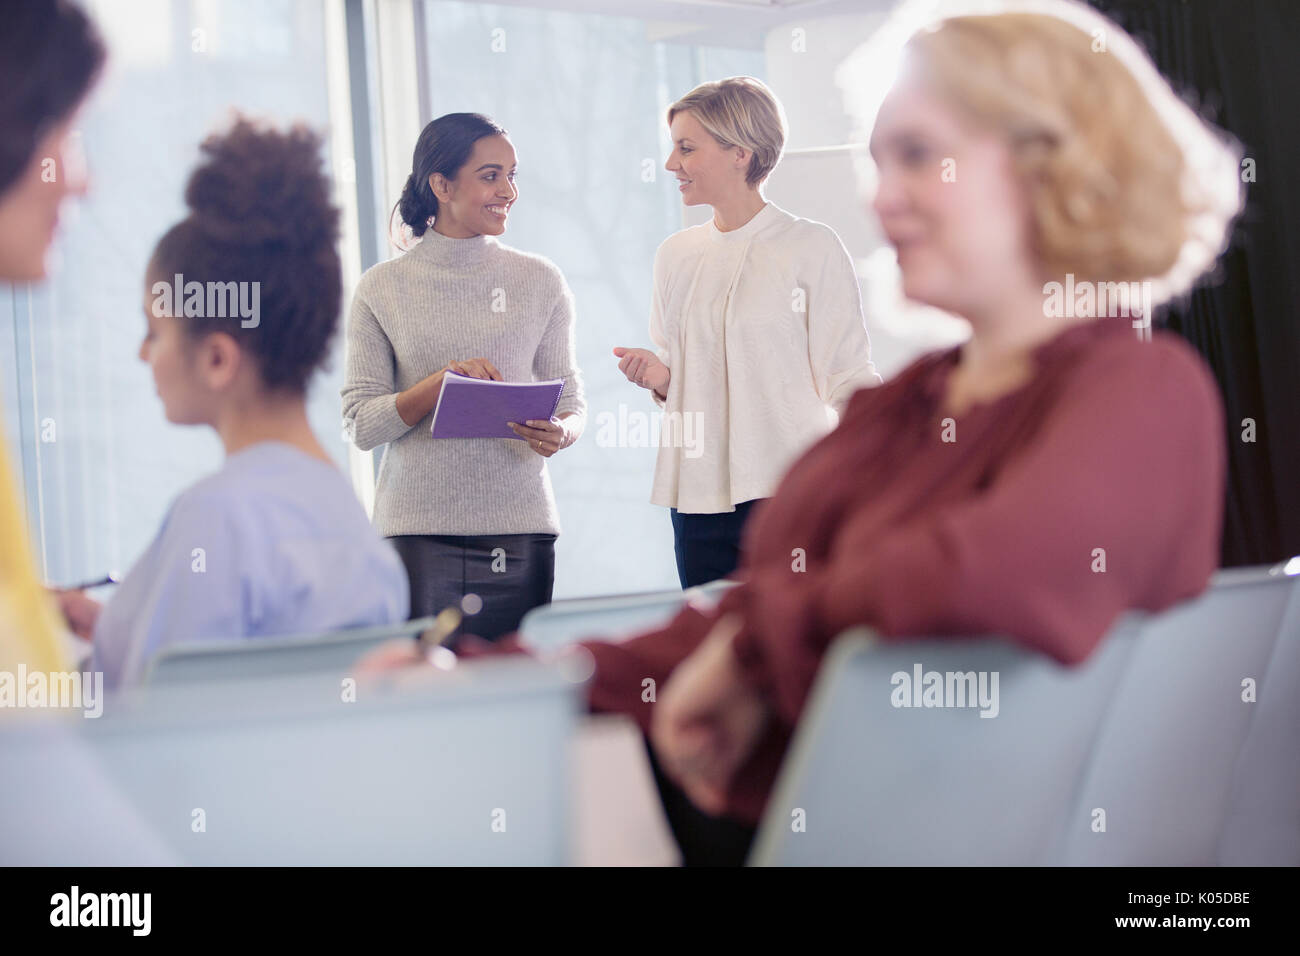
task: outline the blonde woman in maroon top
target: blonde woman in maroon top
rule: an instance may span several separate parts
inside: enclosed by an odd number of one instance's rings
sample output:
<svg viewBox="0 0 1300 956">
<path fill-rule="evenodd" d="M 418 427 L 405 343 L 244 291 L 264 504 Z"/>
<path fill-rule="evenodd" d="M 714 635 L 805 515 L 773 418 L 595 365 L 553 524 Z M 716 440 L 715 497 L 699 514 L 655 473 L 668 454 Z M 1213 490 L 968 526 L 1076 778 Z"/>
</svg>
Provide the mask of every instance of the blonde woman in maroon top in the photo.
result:
<svg viewBox="0 0 1300 956">
<path fill-rule="evenodd" d="M 739 586 L 708 614 L 688 607 L 663 629 L 620 644 L 588 644 L 598 663 L 591 694 L 594 709 L 631 714 L 649 735 L 658 764 L 697 807 L 743 826 L 756 824 L 788 738 L 827 646 L 846 628 L 869 624 L 890 640 L 916 636 L 1001 634 L 1069 665 L 1085 660 L 1118 615 L 1130 607 L 1157 611 L 1203 590 L 1217 563 L 1225 471 L 1224 422 L 1218 393 L 1206 366 L 1181 339 L 1160 332 L 1140 342 L 1133 316 L 1105 317 L 1125 287 L 1156 302 L 1186 290 L 1219 253 L 1241 199 L 1235 154 L 1182 104 L 1122 31 L 1088 11 L 1061 4 L 1059 16 L 1012 14 L 951 19 L 910 39 L 897 81 L 879 107 L 869 143 L 878 179 L 872 206 L 897 254 L 906 296 L 966 318 L 973 334 L 964 347 L 922 358 L 885 386 L 856 393 L 839 427 L 798 461 L 748 529 Z M 641 700 L 647 676 L 660 686 L 657 704 Z M 664 793 L 680 840 L 684 812 Z M 1106 53 L 1094 49 L 1097 28 L 1105 29 Z M 723 833 L 740 854 L 745 840 Z"/>
<path fill-rule="evenodd" d="M 872 207 L 897 255 L 906 296 L 966 318 L 972 335 L 962 347 L 923 357 L 885 385 L 855 393 L 837 429 L 800 458 L 747 529 L 739 582 L 712 611 L 687 607 L 663 628 L 622 643 L 587 643 L 597 665 L 589 693 L 592 709 L 632 716 L 648 735 L 666 811 L 687 862 L 742 862 L 785 748 L 826 648 L 844 629 L 868 624 L 889 641 L 923 636 L 1000 634 L 1070 665 L 1084 660 L 1123 610 L 1159 610 L 1202 591 L 1217 563 L 1225 472 L 1224 419 L 1216 387 L 1203 361 L 1173 334 L 1138 335 L 1132 310 L 1178 295 L 1215 261 L 1241 201 L 1236 154 L 1179 100 L 1124 32 L 1088 9 L 1060 2 L 1051 13 L 956 17 L 909 37 L 896 81 L 875 110 L 869 143 L 877 178 Z M 657 703 L 642 700 L 645 679 L 657 681 Z M 879 69 L 879 44 L 859 56 Z M 1111 299 L 1125 288 L 1135 294 L 1116 310 Z"/>
</svg>

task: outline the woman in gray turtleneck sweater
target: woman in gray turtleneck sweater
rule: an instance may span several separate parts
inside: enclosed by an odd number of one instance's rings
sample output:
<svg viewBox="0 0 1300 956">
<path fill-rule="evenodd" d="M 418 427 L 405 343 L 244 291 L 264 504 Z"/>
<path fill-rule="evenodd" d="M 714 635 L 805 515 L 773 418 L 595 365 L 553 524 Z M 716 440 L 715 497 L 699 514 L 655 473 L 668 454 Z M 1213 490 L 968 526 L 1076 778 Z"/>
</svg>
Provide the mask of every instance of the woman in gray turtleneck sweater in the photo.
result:
<svg viewBox="0 0 1300 956">
<path fill-rule="evenodd" d="M 410 575 L 413 618 L 456 605 L 472 615 L 462 629 L 491 640 L 516 629 L 524 612 L 551 599 L 558 518 L 545 460 L 579 438 L 586 418 L 582 381 L 575 359 L 573 299 L 561 274 L 551 261 L 498 243 L 516 196 L 514 150 L 503 128 L 479 114 L 455 113 L 435 119 L 422 131 L 397 212 L 421 241 L 402 256 L 367 270 L 358 285 L 348 325 L 346 384 L 342 391 L 344 420 L 362 451 L 387 443 L 379 474 L 374 513 L 376 528 L 391 539 Z M 511 425 L 521 439 L 432 439 L 429 426 L 446 371 L 513 382 L 564 379 L 564 391 L 552 419 Z"/>
</svg>

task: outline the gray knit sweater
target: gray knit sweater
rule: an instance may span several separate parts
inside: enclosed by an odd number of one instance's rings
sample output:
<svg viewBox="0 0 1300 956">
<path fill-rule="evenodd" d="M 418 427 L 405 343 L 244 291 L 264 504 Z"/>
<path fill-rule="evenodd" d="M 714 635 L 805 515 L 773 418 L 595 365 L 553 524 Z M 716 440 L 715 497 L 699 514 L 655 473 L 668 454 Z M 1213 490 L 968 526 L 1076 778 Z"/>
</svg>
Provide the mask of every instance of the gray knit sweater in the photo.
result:
<svg viewBox="0 0 1300 956">
<path fill-rule="evenodd" d="M 453 361 L 482 357 L 493 363 L 506 381 L 566 380 L 556 415 L 577 413 L 571 424 L 581 431 L 586 411 L 581 375 L 576 365 L 573 298 L 559 269 L 547 259 L 510 248 L 487 236 L 452 240 L 430 229 L 418 244 L 402 256 L 370 268 L 359 281 L 348 324 L 346 379 L 342 390 L 344 422 L 361 451 L 387 443 L 376 488 L 374 523 L 382 535 L 559 533 L 559 522 L 546 461 L 520 439 L 432 439 L 431 415 L 408 427 L 396 411 L 396 395 Z"/>
</svg>

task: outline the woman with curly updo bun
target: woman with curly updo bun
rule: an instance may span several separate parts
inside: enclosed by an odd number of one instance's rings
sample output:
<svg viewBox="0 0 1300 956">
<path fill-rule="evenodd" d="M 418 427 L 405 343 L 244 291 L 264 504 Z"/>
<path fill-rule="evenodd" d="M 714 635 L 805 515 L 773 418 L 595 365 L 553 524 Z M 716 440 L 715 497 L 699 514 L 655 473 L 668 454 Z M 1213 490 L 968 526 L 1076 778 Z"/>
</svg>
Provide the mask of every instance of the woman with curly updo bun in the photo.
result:
<svg viewBox="0 0 1300 956">
<path fill-rule="evenodd" d="M 549 260 L 498 243 L 517 197 L 515 151 L 504 129 L 480 114 L 453 112 L 426 125 L 415 146 L 412 170 L 395 210 L 418 243 L 396 259 L 373 266 L 359 281 L 349 323 L 344 419 L 361 451 L 387 444 L 379 472 L 374 511 L 375 524 L 395 545 L 409 573 L 413 617 L 455 605 L 474 615 L 464 629 L 489 641 L 515 630 L 527 610 L 550 601 L 554 574 L 554 542 L 560 526 L 545 460 L 578 439 L 586 417 L 583 384 L 575 359 L 573 298 L 561 273 Z M 483 379 L 516 382 L 563 379 L 563 393 L 551 419 L 509 423 L 520 440 L 496 438 L 432 439 L 429 424 L 448 371 Z"/>
<path fill-rule="evenodd" d="M 109 689 L 139 680 L 160 648 L 189 641 L 234 640 L 400 622 L 408 612 L 407 582 L 398 556 L 371 528 L 353 490 L 311 431 L 304 403 L 308 382 L 327 357 L 341 305 L 338 218 L 321 165 L 321 140 L 304 127 L 278 132 L 238 119 L 230 130 L 202 143 L 203 161 L 190 177 L 185 196 L 190 213 L 161 237 L 146 273 L 144 309 L 147 326 L 139 356 L 150 365 L 167 420 L 216 430 L 227 455 L 223 468 L 180 494 L 154 540 L 103 609 L 76 591 L 62 596 L 70 624 L 94 644 L 94 670 L 102 670 Z"/>
</svg>

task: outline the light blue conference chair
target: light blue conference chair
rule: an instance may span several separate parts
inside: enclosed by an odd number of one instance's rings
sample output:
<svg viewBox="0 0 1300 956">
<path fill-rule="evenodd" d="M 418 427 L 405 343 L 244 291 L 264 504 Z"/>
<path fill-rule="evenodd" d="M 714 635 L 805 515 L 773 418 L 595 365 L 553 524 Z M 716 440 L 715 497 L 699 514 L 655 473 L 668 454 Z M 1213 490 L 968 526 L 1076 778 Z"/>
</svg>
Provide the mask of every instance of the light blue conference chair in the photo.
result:
<svg viewBox="0 0 1300 956">
<path fill-rule="evenodd" d="M 259 677 L 280 677 L 302 673 L 347 673 L 364 654 L 391 639 L 414 638 L 433 625 L 434 618 L 427 617 L 394 625 L 351 629 L 326 633 L 233 641 L 210 641 L 177 645 L 165 648 L 152 659 L 143 682 L 154 685 L 213 680 L 235 680 Z"/>
<path fill-rule="evenodd" d="M 1279 567 L 1229 570 L 1218 574 L 1204 594 L 1147 620 L 1103 724 L 1054 859 L 1066 865 L 1209 865 L 1215 863 L 1219 839 L 1227 818 L 1234 772 L 1252 721 L 1262 704 L 1243 701 L 1243 681 L 1250 680 L 1260 687 L 1272 681 L 1266 676 L 1287 608 L 1300 590 L 1300 577 L 1285 575 Z M 1105 832 L 1095 831 L 1092 822 L 1098 811 L 1105 812 Z"/>
<path fill-rule="evenodd" d="M 1091 749 L 1092 740 L 1134 646 L 1132 623 L 1110 637 L 1082 667 L 1068 668 L 997 639 L 877 642 L 865 628 L 844 634 L 829 650 L 770 801 L 749 862 L 760 865 L 1009 865 L 1045 862 Z M 997 717 L 983 718 L 979 707 L 895 707 L 896 674 L 914 675 L 917 665 L 927 671 L 998 675 Z"/>
<path fill-rule="evenodd" d="M 1283 833 L 1300 833 L 1294 794 L 1300 774 L 1293 754 L 1278 750 L 1293 733 L 1294 698 L 1275 689 L 1294 677 L 1298 579 L 1278 568 L 1222 571 L 1205 594 L 1160 615 L 1125 616 L 1081 668 L 1061 668 L 1046 658 L 991 639 L 875 644 L 864 631 L 846 635 L 829 652 L 769 806 L 750 862 L 761 864 L 1212 864 L 1224 855 L 1220 836 L 1237 826 L 1237 862 L 1260 861 L 1261 834 L 1241 821 L 1253 802 L 1272 809 L 1272 826 Z M 891 705 L 891 677 L 920 663 L 926 672 L 999 672 L 999 716 L 986 720 L 973 708 L 898 708 Z M 1261 768 L 1269 796 L 1248 789 L 1230 793 L 1241 760 Z M 1262 703 L 1243 703 L 1241 680 L 1257 677 Z M 1105 832 L 1094 830 L 1097 809 L 1105 811 Z M 1291 669 L 1292 677 L 1273 678 L 1273 666 Z"/>
<path fill-rule="evenodd" d="M 222 692 L 194 695 L 191 685 L 162 686 L 124 695 L 99 720 L 73 718 L 60 739 L 15 723 L 0 728 L 0 807 L 1 857 L 40 860 L 49 847 L 27 845 L 30 814 L 73 782 L 51 771 L 51 745 L 64 747 L 73 761 L 90 759 L 131 812 L 133 826 L 147 826 L 164 848 L 185 863 L 205 865 L 525 865 L 570 863 L 569 749 L 579 710 L 580 685 L 557 667 L 521 658 L 463 663 L 451 673 L 406 674 L 421 685 L 387 692 L 361 684 L 354 703 L 345 701 L 337 683 L 322 683 L 318 675 L 214 684 Z M 53 861 L 68 864 L 135 862 L 111 827 L 103 827 Z M 93 804 L 99 794 L 88 791 L 81 798 Z"/>
<path fill-rule="evenodd" d="M 1242 752 L 1233 773 L 1233 790 L 1216 860 L 1222 865 L 1294 866 L 1300 863 L 1300 722 L 1300 586 L 1292 586 L 1290 601 L 1272 657 L 1258 689 L 1258 701 Z M 1300 575 L 1300 558 L 1294 558 L 1287 569 L 1291 574 Z"/>
<path fill-rule="evenodd" d="M 729 588 L 735 586 L 735 582 L 723 579 L 686 590 L 667 590 L 615 596 L 562 600 L 530 610 L 522 620 L 520 629 L 521 643 L 532 650 L 551 651 L 583 640 L 594 639 L 618 641 L 667 622 L 690 600 L 709 607 Z"/>
</svg>

